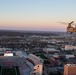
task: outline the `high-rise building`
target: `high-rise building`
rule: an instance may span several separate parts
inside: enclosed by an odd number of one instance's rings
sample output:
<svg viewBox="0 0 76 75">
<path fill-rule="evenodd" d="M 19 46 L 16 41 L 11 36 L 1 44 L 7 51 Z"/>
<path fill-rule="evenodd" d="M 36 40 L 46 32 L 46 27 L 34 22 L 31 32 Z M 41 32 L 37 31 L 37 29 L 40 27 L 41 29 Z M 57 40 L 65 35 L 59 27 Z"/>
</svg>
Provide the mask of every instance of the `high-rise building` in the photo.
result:
<svg viewBox="0 0 76 75">
<path fill-rule="evenodd" d="M 76 75 L 76 64 L 67 64 L 65 65 L 64 66 L 64 75 Z"/>
</svg>

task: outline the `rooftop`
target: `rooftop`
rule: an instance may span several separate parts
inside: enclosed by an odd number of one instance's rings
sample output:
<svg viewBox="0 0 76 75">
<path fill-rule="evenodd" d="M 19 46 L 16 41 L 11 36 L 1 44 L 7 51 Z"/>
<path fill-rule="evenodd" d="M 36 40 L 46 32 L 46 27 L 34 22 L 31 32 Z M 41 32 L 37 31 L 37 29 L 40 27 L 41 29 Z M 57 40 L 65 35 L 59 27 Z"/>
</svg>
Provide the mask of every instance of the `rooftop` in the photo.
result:
<svg viewBox="0 0 76 75">
<path fill-rule="evenodd" d="M 76 64 L 65 64 L 68 66 L 76 66 Z"/>
<path fill-rule="evenodd" d="M 59 51 L 54 48 L 45 48 L 45 50 L 52 51 Z"/>
</svg>

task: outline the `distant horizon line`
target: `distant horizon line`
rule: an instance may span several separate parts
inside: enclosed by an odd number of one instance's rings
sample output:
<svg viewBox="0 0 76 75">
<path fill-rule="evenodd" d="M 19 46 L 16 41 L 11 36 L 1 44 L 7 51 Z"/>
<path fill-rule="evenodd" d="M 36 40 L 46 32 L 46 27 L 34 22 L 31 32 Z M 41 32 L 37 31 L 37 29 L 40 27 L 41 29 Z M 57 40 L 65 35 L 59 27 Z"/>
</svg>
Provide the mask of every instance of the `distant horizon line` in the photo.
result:
<svg viewBox="0 0 76 75">
<path fill-rule="evenodd" d="M 0 30 L 5 31 L 27 31 L 32 32 L 30 31 L 35 32 L 66 32 L 64 31 L 58 31 L 54 30 L 56 31 L 50 30 L 33 30 L 27 29 L 29 30 L 24 29 L 26 30 L 22 29 L 0 29 Z"/>
</svg>

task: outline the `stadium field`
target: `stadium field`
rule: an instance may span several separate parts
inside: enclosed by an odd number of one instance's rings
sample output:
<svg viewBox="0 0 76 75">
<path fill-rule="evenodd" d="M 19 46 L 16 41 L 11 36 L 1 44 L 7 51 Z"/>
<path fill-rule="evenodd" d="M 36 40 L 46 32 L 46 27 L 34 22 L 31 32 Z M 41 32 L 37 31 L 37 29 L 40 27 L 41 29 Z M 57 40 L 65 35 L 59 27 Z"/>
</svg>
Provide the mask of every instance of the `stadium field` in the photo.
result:
<svg viewBox="0 0 76 75">
<path fill-rule="evenodd" d="M 1 71 L 1 75 L 17 75 L 16 68 L 2 68 Z"/>
</svg>

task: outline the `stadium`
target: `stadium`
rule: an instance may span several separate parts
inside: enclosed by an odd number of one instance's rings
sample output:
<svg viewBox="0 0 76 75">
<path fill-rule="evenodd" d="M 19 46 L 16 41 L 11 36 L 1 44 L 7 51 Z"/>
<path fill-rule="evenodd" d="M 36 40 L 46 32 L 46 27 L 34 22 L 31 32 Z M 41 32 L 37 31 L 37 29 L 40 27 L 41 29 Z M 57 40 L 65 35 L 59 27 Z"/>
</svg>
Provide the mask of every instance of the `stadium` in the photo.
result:
<svg viewBox="0 0 76 75">
<path fill-rule="evenodd" d="M 30 54 L 26 56 L 27 55 L 24 56 L 22 51 L 18 51 L 14 53 L 12 52 L 7 52 L 3 54 L 4 53 L 0 53 L 0 75 L 42 75 L 42 63 L 41 59 L 36 56 L 32 54 Z"/>
</svg>

